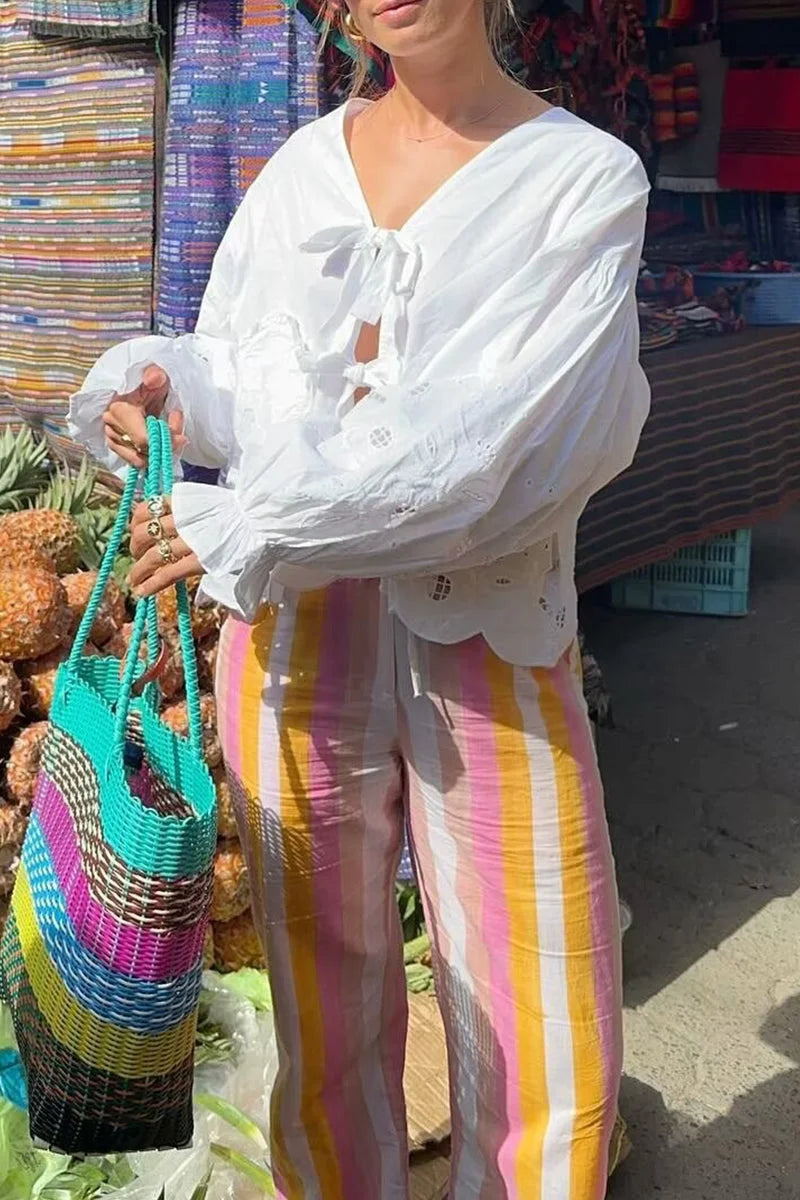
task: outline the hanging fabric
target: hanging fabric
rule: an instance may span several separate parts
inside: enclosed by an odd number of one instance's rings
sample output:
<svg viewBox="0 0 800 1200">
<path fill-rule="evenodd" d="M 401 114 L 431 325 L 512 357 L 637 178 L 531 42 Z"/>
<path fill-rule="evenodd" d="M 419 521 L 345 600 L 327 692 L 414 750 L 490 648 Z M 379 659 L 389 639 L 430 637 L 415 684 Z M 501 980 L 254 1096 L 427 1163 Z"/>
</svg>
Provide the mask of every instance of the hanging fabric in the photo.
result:
<svg viewBox="0 0 800 1200">
<path fill-rule="evenodd" d="M 713 22 L 715 14 L 714 0 L 657 0 L 650 14 L 651 19 L 647 22 L 661 28 L 681 30 L 696 27 L 702 24 Z"/>
<path fill-rule="evenodd" d="M 718 190 L 717 173 L 727 61 L 722 57 L 720 43 L 716 41 L 681 49 L 675 53 L 678 67 L 688 63 L 694 68 L 699 85 L 699 107 L 702 114 L 698 129 L 692 136 L 663 147 L 660 154 L 657 187 L 666 190 L 684 192 L 714 192 Z"/>
<path fill-rule="evenodd" d="M 214 254 L 240 199 L 266 162 L 296 129 L 319 115 L 319 89 L 316 35 L 306 20 L 282 0 L 178 0 L 175 12 L 175 37 L 170 101 L 167 124 L 160 237 L 157 264 L 157 329 L 164 334 L 193 331 Z"/>
<path fill-rule="evenodd" d="M 720 0 L 719 16 L 723 55 L 728 57 L 750 59 L 767 58 L 800 54 L 800 0 Z"/>
<path fill-rule="evenodd" d="M 729 69 L 726 83 L 718 175 L 721 187 L 760 192 L 800 192 L 800 69 L 766 66 L 760 69 Z"/>
</svg>

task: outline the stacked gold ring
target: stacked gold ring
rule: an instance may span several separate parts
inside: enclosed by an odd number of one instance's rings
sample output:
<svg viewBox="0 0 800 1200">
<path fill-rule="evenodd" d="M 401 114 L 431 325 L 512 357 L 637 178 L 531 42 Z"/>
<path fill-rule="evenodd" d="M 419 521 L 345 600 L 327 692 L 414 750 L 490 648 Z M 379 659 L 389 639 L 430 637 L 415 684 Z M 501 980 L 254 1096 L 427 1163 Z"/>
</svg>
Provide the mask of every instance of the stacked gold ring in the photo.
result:
<svg viewBox="0 0 800 1200">
<path fill-rule="evenodd" d="M 168 564 L 175 563 L 176 559 L 172 549 L 172 545 L 169 539 L 162 537 L 157 543 L 157 549 L 163 563 Z"/>
<path fill-rule="evenodd" d="M 146 506 L 151 517 L 157 519 L 162 517 L 166 514 L 167 510 L 166 504 L 164 496 L 159 495 L 148 498 L 146 502 Z"/>
</svg>

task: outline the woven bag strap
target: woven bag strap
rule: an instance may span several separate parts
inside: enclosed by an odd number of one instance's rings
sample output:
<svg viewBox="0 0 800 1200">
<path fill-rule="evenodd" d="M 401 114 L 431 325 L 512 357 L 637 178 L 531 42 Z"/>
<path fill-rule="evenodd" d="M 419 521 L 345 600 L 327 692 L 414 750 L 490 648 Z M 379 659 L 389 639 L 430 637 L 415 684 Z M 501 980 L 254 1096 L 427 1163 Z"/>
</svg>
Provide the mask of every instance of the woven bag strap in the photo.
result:
<svg viewBox="0 0 800 1200">
<path fill-rule="evenodd" d="M 183 580 L 176 585 L 179 635 L 184 672 L 190 742 L 199 753 L 203 754 L 203 739 L 199 680 L 196 653 L 192 629 L 191 608 L 187 585 Z M 165 421 L 157 422 L 162 442 L 161 459 L 161 492 L 171 495 L 174 479 L 171 434 Z"/>
<path fill-rule="evenodd" d="M 108 544 L 98 571 L 98 576 L 85 611 L 78 628 L 67 663 L 67 670 L 74 675 L 87 645 L 124 536 L 130 521 L 141 472 L 131 466 L 128 472 L 123 492 Z"/>
<path fill-rule="evenodd" d="M 156 599 L 150 597 L 138 601 L 117 706 L 115 725 L 115 745 L 123 747 L 127 734 L 129 712 L 141 646 L 146 632 L 148 639 L 148 650 L 153 657 L 153 633 L 158 643 Z M 191 612 L 186 584 L 181 581 L 176 585 L 179 634 L 184 671 L 190 743 L 199 755 L 203 755 L 203 739 L 197 664 L 191 626 Z M 171 492 L 173 483 L 172 450 L 170 432 L 165 422 L 149 417 L 147 421 L 148 435 L 148 467 L 145 484 L 145 494 L 147 498 Z"/>
</svg>

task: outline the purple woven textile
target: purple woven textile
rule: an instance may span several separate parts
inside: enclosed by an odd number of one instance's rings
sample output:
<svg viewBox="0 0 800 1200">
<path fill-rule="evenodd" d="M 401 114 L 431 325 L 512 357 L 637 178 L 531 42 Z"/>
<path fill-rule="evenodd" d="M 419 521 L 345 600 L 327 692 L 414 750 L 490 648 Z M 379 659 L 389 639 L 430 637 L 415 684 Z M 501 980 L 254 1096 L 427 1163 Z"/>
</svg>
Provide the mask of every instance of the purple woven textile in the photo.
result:
<svg viewBox="0 0 800 1200">
<path fill-rule="evenodd" d="M 158 332 L 176 334 L 193 331 L 215 250 L 241 198 L 266 161 L 298 127 L 315 118 L 319 111 L 319 89 L 315 34 L 306 20 L 283 0 L 178 0 L 175 12 L 175 44 L 166 138 L 163 195 L 159 244 L 156 321 Z"/>
</svg>

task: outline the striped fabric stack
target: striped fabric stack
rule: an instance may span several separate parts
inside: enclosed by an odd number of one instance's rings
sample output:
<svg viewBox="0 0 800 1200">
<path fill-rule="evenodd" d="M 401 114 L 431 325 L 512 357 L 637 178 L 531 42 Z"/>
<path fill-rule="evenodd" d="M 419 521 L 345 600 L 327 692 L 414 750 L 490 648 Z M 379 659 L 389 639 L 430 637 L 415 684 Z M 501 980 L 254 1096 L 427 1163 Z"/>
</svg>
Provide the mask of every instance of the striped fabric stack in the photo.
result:
<svg viewBox="0 0 800 1200">
<path fill-rule="evenodd" d="M 145 44 L 99 45 L 68 39 L 36 40 L 16 19 L 9 0 L 0 0 L 0 407 L 10 404 L 27 420 L 44 429 L 58 451 L 69 452 L 71 444 L 65 436 L 66 401 L 100 353 L 115 342 L 150 330 L 152 317 L 154 213 L 154 131 L 159 72 L 154 52 Z"/>
<path fill-rule="evenodd" d="M 181 333 L 193 330 L 214 253 L 243 194 L 267 160 L 298 127 L 318 116 L 319 106 L 316 36 L 307 21 L 284 0 L 178 0 L 175 14 L 174 55 L 167 131 L 161 232 L 158 259 L 157 323 L 160 333 Z"/>
</svg>

